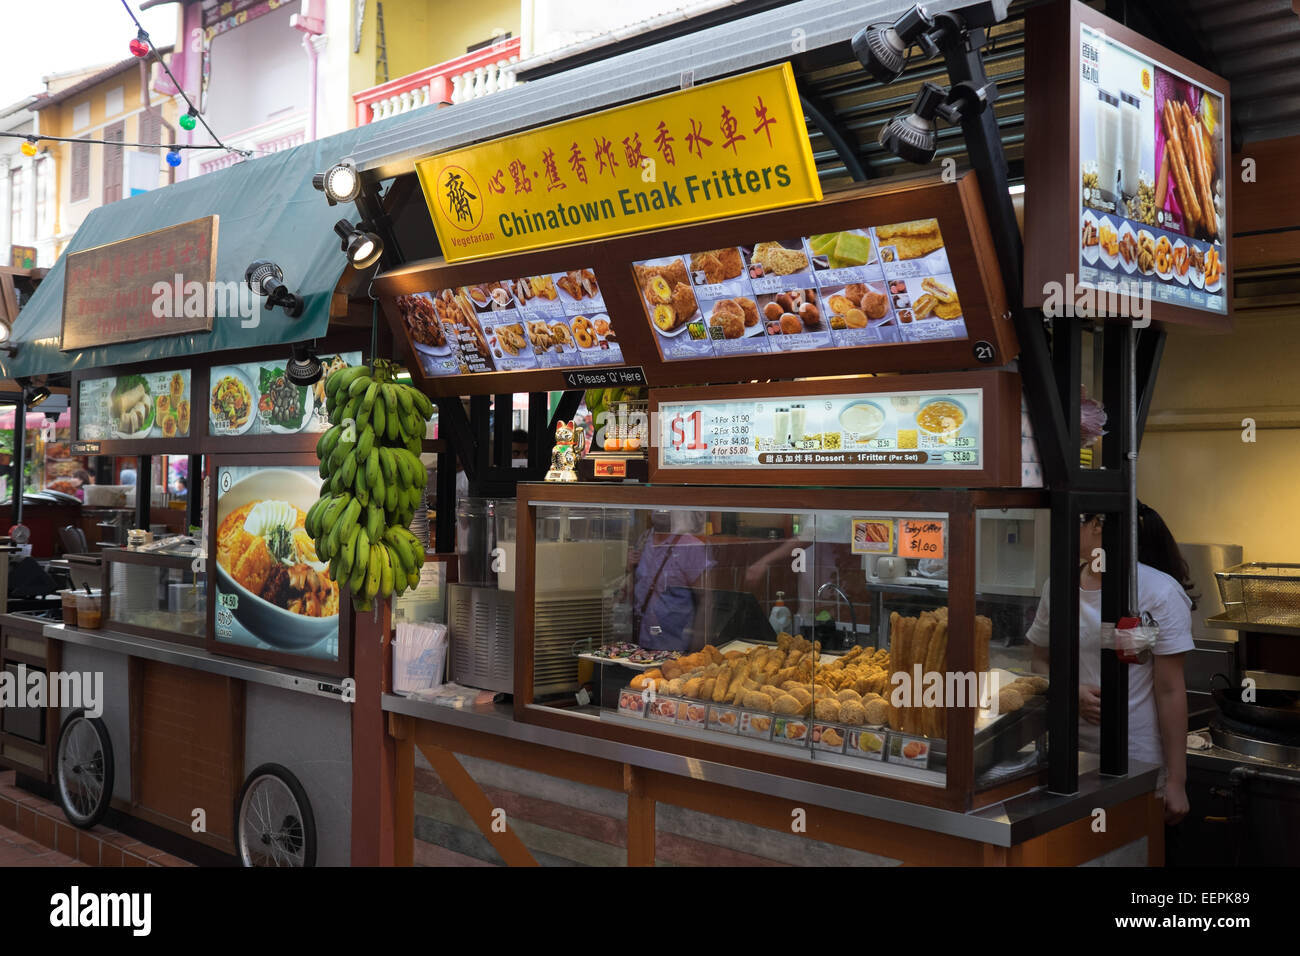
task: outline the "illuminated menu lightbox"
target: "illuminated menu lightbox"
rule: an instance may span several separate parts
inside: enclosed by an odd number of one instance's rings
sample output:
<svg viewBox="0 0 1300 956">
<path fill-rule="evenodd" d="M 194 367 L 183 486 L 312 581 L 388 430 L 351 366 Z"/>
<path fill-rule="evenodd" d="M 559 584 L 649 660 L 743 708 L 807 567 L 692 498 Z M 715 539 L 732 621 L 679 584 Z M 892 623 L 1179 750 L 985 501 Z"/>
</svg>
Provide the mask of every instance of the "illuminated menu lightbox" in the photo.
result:
<svg viewBox="0 0 1300 956">
<path fill-rule="evenodd" d="M 634 264 L 635 280 L 662 357 L 668 361 L 968 338 L 968 331 L 938 221 L 934 218 L 785 239 L 767 239 L 749 244 L 645 260 Z"/>
<path fill-rule="evenodd" d="M 414 354 L 425 376 L 437 377 L 623 364 L 622 352 L 594 269 L 581 269 L 396 296 L 395 304 Z"/>
</svg>

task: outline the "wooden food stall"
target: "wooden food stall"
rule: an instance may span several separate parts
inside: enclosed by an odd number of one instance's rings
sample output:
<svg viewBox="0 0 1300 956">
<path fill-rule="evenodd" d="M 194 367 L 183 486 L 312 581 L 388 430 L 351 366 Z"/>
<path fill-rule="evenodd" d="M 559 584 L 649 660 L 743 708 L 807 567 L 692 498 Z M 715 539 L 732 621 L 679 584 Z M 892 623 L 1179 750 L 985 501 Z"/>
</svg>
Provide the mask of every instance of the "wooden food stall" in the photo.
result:
<svg viewBox="0 0 1300 956">
<path fill-rule="evenodd" d="M 648 416 L 627 422 L 618 396 L 595 439 L 639 434 L 649 481 L 571 482 L 517 483 L 513 526 L 497 523 L 494 574 L 449 596 L 452 654 L 489 661 L 488 673 L 452 665 L 451 679 L 511 696 L 458 709 L 390 693 L 382 698 L 396 746 L 393 762 L 394 862 L 702 862 L 706 844 L 736 863 L 806 853 L 826 862 L 947 862 L 988 865 L 1161 862 L 1163 830 L 1155 769 L 1104 748 L 1100 762 L 1076 751 L 1078 606 L 1071 589 L 1081 509 L 1123 512 L 1122 423 L 1099 445 L 1098 468 L 1082 469 L 1077 451 L 1081 328 L 1072 324 L 1050 350 L 1041 324 L 1021 307 L 1020 246 L 998 146 L 976 118 L 963 123 L 977 170 L 944 182 L 928 178 L 784 198 L 775 211 L 734 201 L 723 212 L 590 230 L 549 225 L 550 248 L 510 218 L 540 200 L 488 194 L 466 223 L 443 191 L 449 175 L 492 181 L 493 170 L 567 144 L 586 122 L 614 141 L 645 140 L 644 120 L 717 114 L 737 82 L 761 83 L 770 69 L 416 162 L 445 258 L 390 268 L 375 280 L 396 340 L 408 345 L 414 379 L 434 397 L 475 494 L 503 437 L 487 428 L 487 395 L 568 387 L 559 420 L 578 406 L 574 388 L 648 386 Z M 1024 636 L 1050 572 L 1065 597 L 1052 601 L 1052 672 L 1032 675 Z M 1134 356 L 1127 336 L 1107 336 L 1101 396 L 1116 408 L 1133 392 L 1118 370 Z M 938 675 L 937 695 L 891 699 L 896 674 L 924 683 Z M 635 189 L 633 164 L 609 175 L 609 194 Z M 1105 726 L 1119 723 L 1123 697 L 1104 689 Z M 743 147 L 738 163 L 761 165 L 762 138 Z M 782 117 L 789 103 L 766 89 L 761 101 Z M 1001 692 L 952 694 L 953 680 Z M 1110 826 L 1095 833 L 1089 817 L 1105 807 Z M 439 513 L 452 508 L 451 489 L 439 485 Z M 1125 564 L 1107 585 L 1116 598 Z M 453 396 L 471 395 L 468 418 Z"/>
<path fill-rule="evenodd" d="M 0 731 L 0 763 L 17 770 L 19 784 L 61 802 L 69 823 L 86 829 L 100 820 L 206 861 L 234 857 L 247 865 L 347 865 L 350 855 L 354 617 L 347 594 L 322 570 L 300 526 L 321 485 L 314 447 L 328 425 L 323 386 L 331 373 L 360 363 L 372 347 L 372 313 L 359 277 L 340 254 L 326 203 L 316 203 L 310 178 L 323 154 L 352 146 L 351 133 L 93 211 L 18 323 L 8 374 L 66 384 L 71 394 L 73 447 L 79 455 L 134 458 L 140 475 L 134 528 L 148 529 L 150 463 L 163 455 L 189 462 L 187 531 L 104 549 L 101 590 L 70 595 L 72 607 L 50 621 L 13 613 L 0 619 L 5 660 L 45 671 L 76 674 L 97 691 L 78 700 L 50 700 L 36 723 L 7 708 Z M 274 259 L 296 303 L 270 305 L 245 282 L 246 268 L 260 256 Z M 319 380 L 305 384 L 289 375 L 290 347 L 301 344 L 321 363 Z M 285 229 L 267 228 L 282 205 Z"/>
</svg>

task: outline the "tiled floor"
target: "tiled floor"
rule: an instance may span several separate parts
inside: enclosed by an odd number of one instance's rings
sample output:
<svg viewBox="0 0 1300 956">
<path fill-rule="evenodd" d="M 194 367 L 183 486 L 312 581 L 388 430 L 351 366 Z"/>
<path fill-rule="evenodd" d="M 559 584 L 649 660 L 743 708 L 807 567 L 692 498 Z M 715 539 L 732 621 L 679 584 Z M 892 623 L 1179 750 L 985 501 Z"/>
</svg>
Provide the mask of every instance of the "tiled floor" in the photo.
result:
<svg viewBox="0 0 1300 956">
<path fill-rule="evenodd" d="M 35 865 L 70 865 L 77 861 L 92 866 L 192 866 L 188 862 L 100 824 L 85 831 L 72 827 L 57 804 L 14 786 L 14 772 L 0 773 L 0 866 Z M 49 857 L 49 862 L 23 862 L 28 859 L 40 861 Z"/>
</svg>

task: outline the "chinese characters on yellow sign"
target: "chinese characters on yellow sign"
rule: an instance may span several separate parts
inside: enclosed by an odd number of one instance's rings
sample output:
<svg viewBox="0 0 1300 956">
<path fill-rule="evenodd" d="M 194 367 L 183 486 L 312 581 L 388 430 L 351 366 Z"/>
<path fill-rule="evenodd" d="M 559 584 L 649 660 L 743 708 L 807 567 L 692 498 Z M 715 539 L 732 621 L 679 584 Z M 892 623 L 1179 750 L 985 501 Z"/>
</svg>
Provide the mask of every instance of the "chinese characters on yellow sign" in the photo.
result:
<svg viewBox="0 0 1300 956">
<path fill-rule="evenodd" d="M 422 160 L 416 167 L 445 258 L 449 261 L 520 251 L 820 200 L 822 195 L 791 68 L 784 64 Z"/>
</svg>

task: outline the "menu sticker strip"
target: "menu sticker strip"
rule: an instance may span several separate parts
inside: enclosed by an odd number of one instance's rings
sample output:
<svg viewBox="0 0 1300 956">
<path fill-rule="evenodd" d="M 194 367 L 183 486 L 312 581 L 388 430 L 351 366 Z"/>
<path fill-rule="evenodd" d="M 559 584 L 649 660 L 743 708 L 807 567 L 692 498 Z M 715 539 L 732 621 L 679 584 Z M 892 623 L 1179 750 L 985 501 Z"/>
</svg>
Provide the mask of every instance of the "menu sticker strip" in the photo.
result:
<svg viewBox="0 0 1300 956">
<path fill-rule="evenodd" d="M 982 388 L 947 391 L 770 397 L 722 402 L 663 402 L 659 407 L 659 466 L 665 468 L 814 468 L 857 467 L 977 470 L 983 467 Z"/>
</svg>

